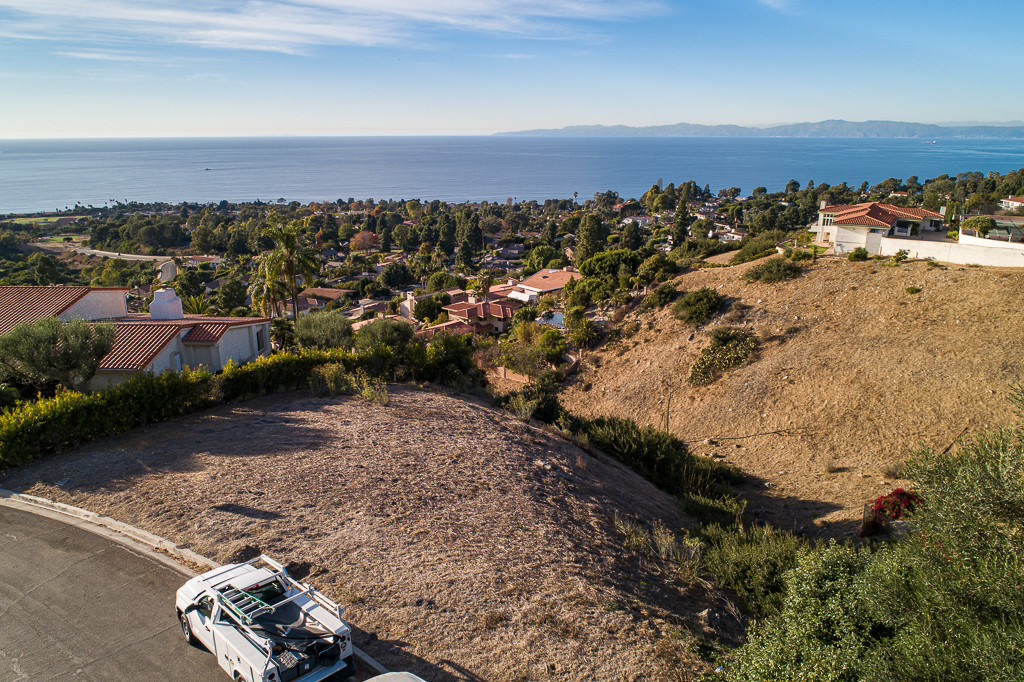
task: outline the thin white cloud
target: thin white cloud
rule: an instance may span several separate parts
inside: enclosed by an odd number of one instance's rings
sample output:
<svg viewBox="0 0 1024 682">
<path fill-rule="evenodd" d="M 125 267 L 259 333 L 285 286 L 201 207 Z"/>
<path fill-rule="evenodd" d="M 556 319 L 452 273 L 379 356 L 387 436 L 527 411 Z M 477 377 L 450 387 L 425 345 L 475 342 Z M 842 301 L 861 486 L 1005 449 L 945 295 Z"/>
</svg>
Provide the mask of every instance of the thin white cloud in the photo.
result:
<svg viewBox="0 0 1024 682">
<path fill-rule="evenodd" d="M 153 60 L 142 56 L 133 54 L 102 51 L 82 50 L 84 51 L 59 51 L 55 53 L 59 55 L 80 59 L 104 61 L 125 62 L 148 62 Z"/>
<path fill-rule="evenodd" d="M 372 45 L 404 44 L 421 39 L 423 26 L 539 38 L 577 35 L 580 20 L 609 21 L 650 11 L 658 7 L 655 0 L 644 0 L 626 5 L 608 0 L 438 0 L 428 3 L 417 0 L 225 0 L 217 3 L 195 0 L 0 0 L 0 21 L 5 13 L 19 19 L 31 19 L 34 34 L 59 39 L 71 36 L 80 39 L 104 40 L 127 37 L 189 43 L 219 48 L 299 53 L 318 45 Z"/>
<path fill-rule="evenodd" d="M 795 0 L 757 0 L 758 3 L 768 8 L 782 12 L 789 12 L 795 9 Z"/>
</svg>

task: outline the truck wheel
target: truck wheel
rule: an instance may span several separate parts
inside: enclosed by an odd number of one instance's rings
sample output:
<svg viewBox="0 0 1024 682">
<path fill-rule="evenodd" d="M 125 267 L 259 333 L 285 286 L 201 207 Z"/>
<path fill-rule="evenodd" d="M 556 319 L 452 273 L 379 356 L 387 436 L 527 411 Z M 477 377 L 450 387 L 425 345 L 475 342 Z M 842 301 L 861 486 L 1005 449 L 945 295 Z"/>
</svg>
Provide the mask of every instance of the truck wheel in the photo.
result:
<svg viewBox="0 0 1024 682">
<path fill-rule="evenodd" d="M 199 642 L 192 633 L 191 627 L 186 614 L 179 612 L 178 615 L 183 635 L 188 643 L 192 646 L 198 647 Z"/>
</svg>

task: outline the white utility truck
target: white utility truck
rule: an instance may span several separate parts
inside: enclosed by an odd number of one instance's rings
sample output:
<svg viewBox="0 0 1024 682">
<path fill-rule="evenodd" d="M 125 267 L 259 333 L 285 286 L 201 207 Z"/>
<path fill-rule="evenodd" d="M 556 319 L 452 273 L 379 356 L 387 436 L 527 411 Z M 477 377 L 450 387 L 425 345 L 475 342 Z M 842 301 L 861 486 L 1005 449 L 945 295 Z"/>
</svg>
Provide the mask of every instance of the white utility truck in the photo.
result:
<svg viewBox="0 0 1024 682">
<path fill-rule="evenodd" d="M 342 607 L 309 585 L 298 582 L 289 576 L 284 566 L 265 554 L 251 561 L 219 567 L 189 580 L 176 593 L 176 609 L 184 637 L 193 645 L 201 644 L 215 655 L 220 666 L 237 682 L 315 682 L 326 679 L 341 680 L 348 678 L 355 670 L 350 628 L 342 619 Z"/>
</svg>

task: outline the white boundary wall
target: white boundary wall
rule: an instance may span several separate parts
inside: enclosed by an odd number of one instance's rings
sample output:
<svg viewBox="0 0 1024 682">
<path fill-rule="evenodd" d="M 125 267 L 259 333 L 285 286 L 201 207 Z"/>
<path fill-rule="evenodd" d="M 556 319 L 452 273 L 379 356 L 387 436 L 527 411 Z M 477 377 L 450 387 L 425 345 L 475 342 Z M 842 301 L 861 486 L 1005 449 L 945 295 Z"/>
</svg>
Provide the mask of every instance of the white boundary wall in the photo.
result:
<svg viewBox="0 0 1024 682">
<path fill-rule="evenodd" d="M 881 241 L 880 254 L 884 256 L 891 256 L 901 249 L 909 251 L 909 258 L 935 260 L 947 263 L 1005 267 L 1024 267 L 1024 244 L 982 239 L 977 237 L 961 236 L 960 242 L 939 242 L 911 239 L 899 239 L 883 237 Z"/>
</svg>

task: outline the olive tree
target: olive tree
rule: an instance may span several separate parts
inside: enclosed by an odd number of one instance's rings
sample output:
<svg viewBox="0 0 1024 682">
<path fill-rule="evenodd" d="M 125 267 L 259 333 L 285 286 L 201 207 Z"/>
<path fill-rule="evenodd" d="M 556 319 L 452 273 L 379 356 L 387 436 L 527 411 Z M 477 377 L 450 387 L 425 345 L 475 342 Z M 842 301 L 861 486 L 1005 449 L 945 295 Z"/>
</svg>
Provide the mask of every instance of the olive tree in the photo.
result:
<svg viewBox="0 0 1024 682">
<path fill-rule="evenodd" d="M 55 382 L 70 390 L 81 390 L 95 374 L 103 357 L 111 351 L 115 340 L 114 326 L 108 323 L 96 324 L 77 319 L 66 322 L 51 317 L 19 325 L 0 338 L 0 365 L 12 379 L 41 388 Z"/>
</svg>

